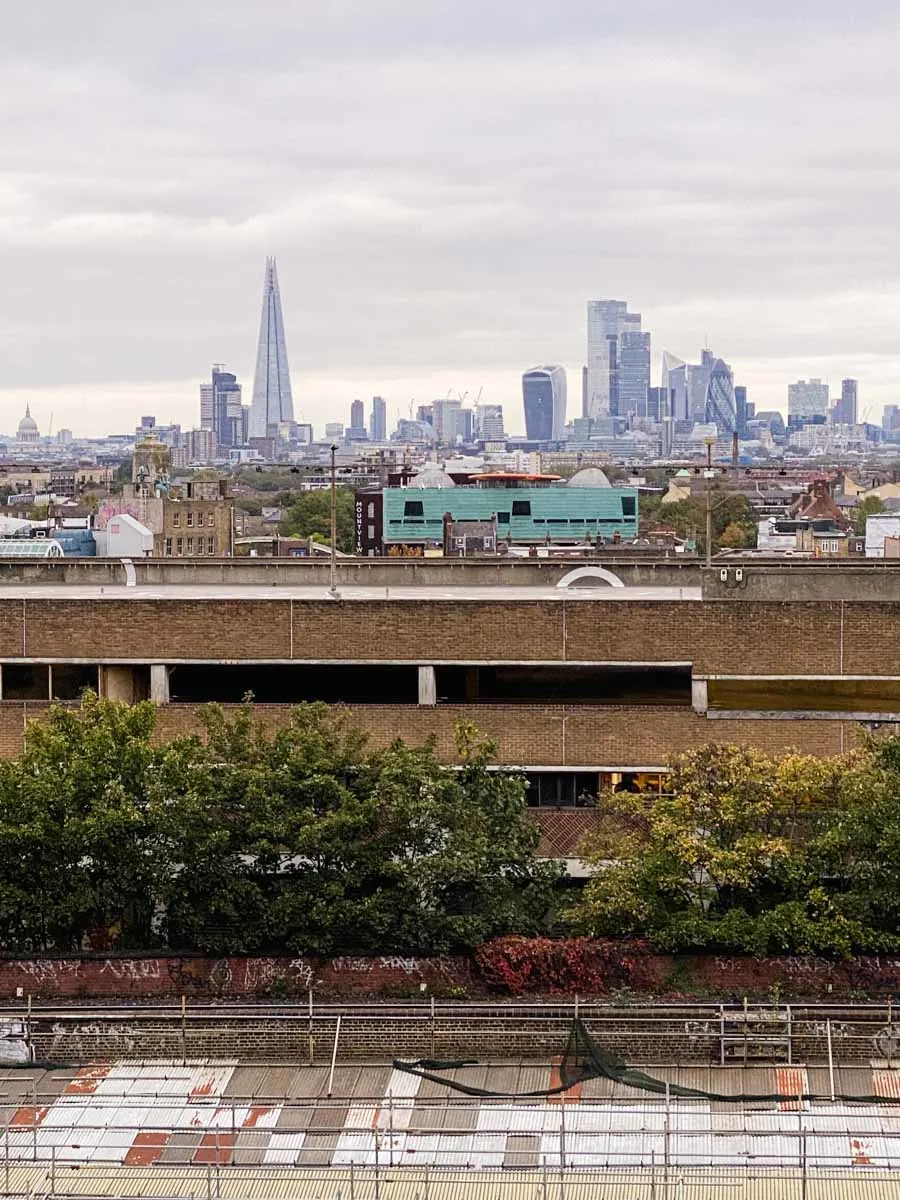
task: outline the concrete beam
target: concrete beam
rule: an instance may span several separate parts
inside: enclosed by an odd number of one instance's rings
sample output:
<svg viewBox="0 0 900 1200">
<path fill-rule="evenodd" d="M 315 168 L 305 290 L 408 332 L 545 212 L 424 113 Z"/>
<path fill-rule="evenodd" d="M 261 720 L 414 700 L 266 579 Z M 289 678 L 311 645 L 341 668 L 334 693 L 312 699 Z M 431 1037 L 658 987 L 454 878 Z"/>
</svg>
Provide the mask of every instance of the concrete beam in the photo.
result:
<svg viewBox="0 0 900 1200">
<path fill-rule="evenodd" d="M 436 682 L 436 674 L 434 666 L 418 666 L 418 705 L 423 706 L 433 706 L 437 705 Z"/>
<path fill-rule="evenodd" d="M 695 712 L 700 713 L 707 713 L 708 709 L 708 683 L 706 679 L 700 679 L 694 678 L 691 685 L 692 697 L 692 707 Z"/>
<path fill-rule="evenodd" d="M 170 699 L 169 686 L 168 667 L 164 664 L 152 664 L 150 668 L 150 699 L 157 704 L 168 704 Z"/>
</svg>

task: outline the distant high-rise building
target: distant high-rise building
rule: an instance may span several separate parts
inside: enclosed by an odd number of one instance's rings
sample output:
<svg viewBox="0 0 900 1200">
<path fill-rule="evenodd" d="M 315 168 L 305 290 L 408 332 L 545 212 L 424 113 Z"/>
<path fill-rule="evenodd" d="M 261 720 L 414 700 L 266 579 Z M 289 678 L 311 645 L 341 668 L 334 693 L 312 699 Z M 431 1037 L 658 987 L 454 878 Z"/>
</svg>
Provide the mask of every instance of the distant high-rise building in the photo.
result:
<svg viewBox="0 0 900 1200">
<path fill-rule="evenodd" d="M 202 429 L 214 431 L 220 446 L 233 447 L 244 445 L 246 440 L 242 403 L 242 391 L 235 375 L 224 370 L 220 363 L 212 366 L 210 382 L 200 385 L 200 425 Z"/>
<path fill-rule="evenodd" d="M 818 416 L 827 417 L 829 406 L 829 385 L 817 378 L 806 381 L 801 380 L 788 386 L 788 417 L 809 417 Z"/>
<path fill-rule="evenodd" d="M 275 259 L 269 257 L 266 266 L 255 375 L 249 422 L 249 436 L 254 438 L 277 437 L 279 424 L 294 421 L 292 394 L 283 322 L 282 308 Z"/>
<path fill-rule="evenodd" d="M 526 435 L 529 440 L 542 442 L 561 441 L 564 437 L 566 418 L 566 376 L 564 368 L 560 365 L 551 364 L 532 368 L 524 373 L 522 382 Z"/>
<path fill-rule="evenodd" d="M 664 392 L 669 399 L 670 405 L 669 417 L 674 420 L 687 420 L 687 409 L 686 362 L 665 349 L 662 355 L 662 372 L 661 385 Z"/>
<path fill-rule="evenodd" d="M 351 404 L 350 411 L 350 426 L 355 429 L 365 426 L 365 411 L 363 402 L 359 399 L 355 399 Z"/>
<path fill-rule="evenodd" d="M 651 336 L 649 332 L 644 332 L 625 330 L 619 340 L 618 401 L 618 415 L 623 416 L 635 415 L 646 416 L 648 393 L 650 386 L 651 346 Z"/>
<path fill-rule="evenodd" d="M 858 382 L 854 379 L 843 379 L 841 386 L 841 396 L 834 407 L 833 416 L 834 423 L 839 424 L 854 425 L 858 424 Z"/>
<path fill-rule="evenodd" d="M 433 422 L 437 443 L 444 445 L 455 445 L 459 434 L 461 403 L 459 399 L 452 400 L 448 398 L 435 400 L 431 406 L 433 415 Z"/>
<path fill-rule="evenodd" d="M 614 300 L 594 300 L 587 303 L 588 411 L 586 415 L 593 419 L 604 416 L 617 416 L 621 413 L 619 391 L 620 381 L 621 338 L 624 333 L 639 333 L 641 329 L 641 315 L 627 312 L 627 302 Z"/>
<path fill-rule="evenodd" d="M 420 423 L 426 423 L 434 427 L 434 412 L 433 405 L 418 405 L 417 410 L 416 421 Z"/>
<path fill-rule="evenodd" d="M 646 418 L 659 423 L 669 418 L 671 405 L 668 389 L 663 387 L 651 387 L 648 391 L 646 410 Z"/>
<path fill-rule="evenodd" d="M 747 430 L 747 422 L 749 418 L 747 396 L 747 387 L 739 385 L 734 387 L 735 408 L 736 416 L 736 427 L 739 437 L 744 438 L 748 437 Z"/>
<path fill-rule="evenodd" d="M 894 404 L 888 404 L 884 406 L 882 422 L 882 427 L 885 432 L 896 432 L 900 431 L 900 405 Z"/>
<path fill-rule="evenodd" d="M 501 405 L 493 404 L 481 404 L 476 407 L 476 414 L 475 418 L 478 438 L 486 442 L 497 441 L 504 441 L 506 437 L 504 426 L 503 410 Z"/>
<path fill-rule="evenodd" d="M 370 436 L 373 441 L 380 442 L 385 441 L 387 436 L 386 401 L 380 396 L 373 396 L 372 401 L 370 423 Z"/>
<path fill-rule="evenodd" d="M 588 385 L 588 370 L 587 366 L 582 366 L 582 408 L 581 417 L 588 417 L 589 400 Z"/>
<path fill-rule="evenodd" d="M 339 441 L 343 439 L 344 431 L 344 427 L 342 423 L 338 422 L 330 422 L 325 424 L 324 431 L 325 441 Z"/>
<path fill-rule="evenodd" d="M 709 367 L 709 377 L 705 410 L 705 419 L 707 423 L 714 423 L 718 432 L 723 435 L 731 435 L 735 431 L 737 423 L 735 392 L 731 368 L 721 359 L 715 359 L 709 351 L 704 351 L 704 365 Z"/>
</svg>

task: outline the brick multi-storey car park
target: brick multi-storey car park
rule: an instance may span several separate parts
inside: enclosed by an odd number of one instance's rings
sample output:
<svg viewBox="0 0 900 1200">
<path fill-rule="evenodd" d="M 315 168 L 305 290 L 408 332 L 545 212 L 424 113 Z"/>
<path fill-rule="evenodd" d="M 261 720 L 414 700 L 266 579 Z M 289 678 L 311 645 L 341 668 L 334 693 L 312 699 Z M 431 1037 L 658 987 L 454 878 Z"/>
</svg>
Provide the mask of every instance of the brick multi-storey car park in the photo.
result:
<svg viewBox="0 0 900 1200">
<path fill-rule="evenodd" d="M 260 716 L 273 726 L 286 718 L 291 703 L 310 698 L 348 705 L 353 721 L 380 745 L 398 736 L 416 742 L 433 735 L 442 757 L 454 760 L 456 721 L 466 717 L 498 742 L 499 762 L 523 768 L 548 851 L 570 856 L 591 819 L 590 803 L 600 787 L 633 774 L 659 774 L 672 754 L 713 740 L 828 755 L 855 746 L 862 727 L 900 723 L 900 572 L 890 569 L 749 566 L 705 571 L 702 586 L 610 586 L 608 576 L 568 578 L 559 567 L 536 585 L 533 565 L 482 586 L 430 586 L 398 570 L 394 586 L 345 584 L 355 564 L 342 564 L 337 599 L 309 572 L 243 565 L 235 583 L 224 566 L 218 583 L 151 583 L 154 563 L 127 566 L 107 561 L 81 570 L 82 586 L 31 573 L 27 584 L 6 577 L 0 563 L 0 753 L 20 750 L 29 718 L 38 716 L 51 697 L 74 699 L 85 685 L 127 702 L 150 696 L 159 703 L 161 736 L 185 732 L 203 701 L 235 702 L 252 690 Z M 455 580 L 480 579 L 475 570 L 456 568 Z M 660 563 L 660 578 L 677 569 Z"/>
</svg>

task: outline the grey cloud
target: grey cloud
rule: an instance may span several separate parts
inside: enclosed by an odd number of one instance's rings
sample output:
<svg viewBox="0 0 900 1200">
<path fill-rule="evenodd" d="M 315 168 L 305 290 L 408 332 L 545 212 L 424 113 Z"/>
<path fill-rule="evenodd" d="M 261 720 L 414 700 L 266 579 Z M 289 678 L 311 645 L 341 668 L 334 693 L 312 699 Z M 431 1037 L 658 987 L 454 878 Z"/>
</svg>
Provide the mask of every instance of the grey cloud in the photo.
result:
<svg viewBox="0 0 900 1200">
<path fill-rule="evenodd" d="M 900 24 L 887 4 L 865 3 L 857 15 L 834 3 L 757 3 L 743 12 L 697 0 L 601 6 L 586 2 L 347 0 L 329 5 L 158 0 L 150 6 L 40 1 L 7 17 L 0 57 L 0 273 L 0 351 L 8 403 L 16 405 L 14 388 L 85 390 L 115 384 L 141 398 L 158 382 L 167 414 L 194 419 L 197 381 L 213 359 L 226 361 L 246 378 L 251 370 L 263 256 L 278 253 L 293 370 L 327 390 L 327 383 L 428 379 L 438 369 L 512 381 L 533 359 L 557 357 L 577 370 L 582 355 L 584 300 L 619 295 L 644 312 L 657 344 L 691 356 L 707 334 L 766 406 L 783 403 L 786 382 L 796 373 L 857 372 L 878 404 L 895 398 L 900 247 L 894 214 L 900 165 L 888 115 L 897 108 Z M 109 421 L 108 406 L 79 399 L 78 419 L 98 431 Z"/>
</svg>

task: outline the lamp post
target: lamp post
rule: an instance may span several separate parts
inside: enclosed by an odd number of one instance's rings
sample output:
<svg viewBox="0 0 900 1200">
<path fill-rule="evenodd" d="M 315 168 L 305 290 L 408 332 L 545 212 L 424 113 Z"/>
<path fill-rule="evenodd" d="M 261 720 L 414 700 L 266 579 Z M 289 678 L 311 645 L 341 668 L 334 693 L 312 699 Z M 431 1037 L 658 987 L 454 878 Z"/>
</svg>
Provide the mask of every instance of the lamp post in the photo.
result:
<svg viewBox="0 0 900 1200">
<path fill-rule="evenodd" d="M 333 597 L 337 597 L 336 578 L 336 537 L 337 519 L 336 496 L 336 453 L 338 448 L 336 444 L 332 444 L 330 448 L 331 480 L 330 538 L 331 542 L 330 553 L 330 593 Z"/>
</svg>

